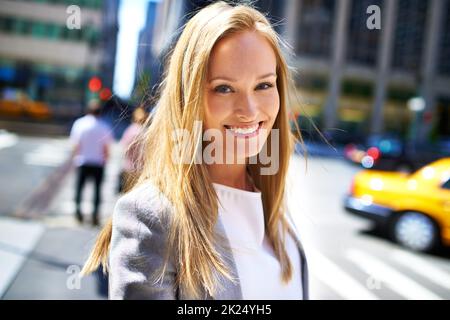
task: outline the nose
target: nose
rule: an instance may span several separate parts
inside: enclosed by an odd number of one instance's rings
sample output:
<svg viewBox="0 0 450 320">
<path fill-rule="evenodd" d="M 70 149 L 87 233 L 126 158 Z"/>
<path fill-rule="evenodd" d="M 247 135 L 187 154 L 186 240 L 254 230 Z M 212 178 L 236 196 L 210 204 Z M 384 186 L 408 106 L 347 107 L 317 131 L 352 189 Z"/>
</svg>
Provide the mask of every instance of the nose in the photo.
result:
<svg viewBox="0 0 450 320">
<path fill-rule="evenodd" d="M 246 94 L 241 97 L 237 103 L 235 110 L 236 115 L 241 121 L 246 122 L 250 122 L 254 121 L 257 117 L 258 113 L 258 105 L 255 99 L 250 94 Z"/>
</svg>

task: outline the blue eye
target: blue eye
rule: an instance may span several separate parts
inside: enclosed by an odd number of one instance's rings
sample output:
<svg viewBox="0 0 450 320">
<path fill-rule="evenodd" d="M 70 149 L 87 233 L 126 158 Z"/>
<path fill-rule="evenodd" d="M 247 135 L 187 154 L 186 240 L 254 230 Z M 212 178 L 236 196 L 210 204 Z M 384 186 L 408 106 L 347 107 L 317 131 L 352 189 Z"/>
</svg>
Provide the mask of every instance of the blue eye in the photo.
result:
<svg viewBox="0 0 450 320">
<path fill-rule="evenodd" d="M 261 83 L 263 84 L 259 84 L 256 89 L 261 89 L 263 90 L 268 89 L 274 86 L 272 85 L 274 84 L 268 83 Z"/>
<path fill-rule="evenodd" d="M 215 93 L 216 92 L 221 93 L 228 93 L 232 92 L 231 88 L 229 86 L 225 85 L 220 85 L 214 88 Z"/>
</svg>

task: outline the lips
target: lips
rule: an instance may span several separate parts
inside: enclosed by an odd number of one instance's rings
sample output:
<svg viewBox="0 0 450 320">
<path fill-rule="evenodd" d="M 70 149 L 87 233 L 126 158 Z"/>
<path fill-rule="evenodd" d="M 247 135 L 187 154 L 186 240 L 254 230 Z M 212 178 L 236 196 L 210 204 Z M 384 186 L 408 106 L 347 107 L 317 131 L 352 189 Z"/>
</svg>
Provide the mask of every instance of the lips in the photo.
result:
<svg viewBox="0 0 450 320">
<path fill-rule="evenodd" d="M 225 127 L 229 132 L 235 136 L 240 137 L 251 137 L 257 134 L 258 134 L 259 130 L 262 126 L 263 122 L 262 121 L 255 124 L 249 125 L 225 125 Z"/>
</svg>

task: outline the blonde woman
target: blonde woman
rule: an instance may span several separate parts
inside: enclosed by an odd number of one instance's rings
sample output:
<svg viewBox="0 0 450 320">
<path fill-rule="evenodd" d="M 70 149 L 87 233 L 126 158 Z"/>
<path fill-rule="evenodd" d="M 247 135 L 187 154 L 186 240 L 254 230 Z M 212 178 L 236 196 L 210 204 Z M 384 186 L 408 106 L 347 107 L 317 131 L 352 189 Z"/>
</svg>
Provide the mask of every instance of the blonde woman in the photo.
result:
<svg viewBox="0 0 450 320">
<path fill-rule="evenodd" d="M 140 174 L 132 189 L 120 198 L 115 208 L 112 219 L 103 230 L 83 270 L 83 275 L 96 270 L 101 263 L 109 272 L 109 294 L 111 299 L 308 299 L 307 265 L 299 239 L 285 206 L 285 181 L 294 139 L 289 127 L 288 100 L 290 79 L 287 66 L 280 49 L 280 41 L 265 16 L 247 5 L 230 5 L 223 2 L 217 2 L 202 9 L 188 21 L 170 56 L 155 113 L 141 137 L 143 151 L 139 166 Z"/>
</svg>

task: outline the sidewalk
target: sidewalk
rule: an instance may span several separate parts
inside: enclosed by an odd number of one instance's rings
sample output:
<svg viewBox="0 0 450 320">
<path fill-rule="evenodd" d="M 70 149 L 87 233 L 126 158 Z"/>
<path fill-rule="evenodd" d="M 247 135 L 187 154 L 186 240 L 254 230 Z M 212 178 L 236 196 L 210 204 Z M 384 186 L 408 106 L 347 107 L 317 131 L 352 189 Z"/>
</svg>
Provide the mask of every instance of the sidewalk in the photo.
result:
<svg viewBox="0 0 450 320">
<path fill-rule="evenodd" d="M 32 136 L 37 135 L 42 136 L 45 132 L 45 135 L 50 136 L 55 136 L 68 135 L 70 131 L 70 122 L 68 121 L 57 123 L 41 121 L 36 121 L 24 119 L 10 119 L 6 120 L 2 119 L 0 122 L 0 128 L 5 129 L 5 130 L 23 135 Z"/>
<path fill-rule="evenodd" d="M 55 196 L 45 214 L 32 220 L 25 220 L 13 218 L 0 218 L 0 299 L 106 299 L 105 281 L 98 281 L 100 275 L 93 275 L 80 279 L 77 275 L 85 261 L 100 229 L 91 226 L 91 217 L 94 183 L 87 183 L 83 195 L 82 209 L 85 216 L 85 221 L 83 225 L 79 225 L 74 217 L 75 207 L 74 201 L 75 171 L 71 170 L 66 176 L 57 195 Z M 116 192 L 121 161 L 121 151 L 119 145 L 115 144 L 112 149 L 111 158 L 106 167 L 104 181 L 102 189 L 102 202 L 100 210 L 100 220 L 102 226 L 112 213 L 118 196 Z"/>
</svg>

